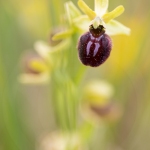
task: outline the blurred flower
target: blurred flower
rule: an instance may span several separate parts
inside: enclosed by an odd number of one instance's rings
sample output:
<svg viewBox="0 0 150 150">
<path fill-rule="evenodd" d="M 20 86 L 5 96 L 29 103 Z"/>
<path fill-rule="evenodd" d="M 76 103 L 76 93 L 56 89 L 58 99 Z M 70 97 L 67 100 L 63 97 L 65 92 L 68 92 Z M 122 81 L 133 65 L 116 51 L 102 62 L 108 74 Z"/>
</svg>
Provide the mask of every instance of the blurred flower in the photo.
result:
<svg viewBox="0 0 150 150">
<path fill-rule="evenodd" d="M 85 86 L 85 88 L 83 96 L 83 101 L 81 105 L 81 110 L 83 115 L 86 119 L 91 120 L 98 122 L 102 119 L 112 121 L 119 119 L 122 113 L 122 111 L 120 107 L 116 102 L 112 101 L 113 93 L 114 95 L 114 90 L 112 86 L 112 85 L 105 81 L 97 81 L 95 80 Z"/>
<path fill-rule="evenodd" d="M 37 148 L 37 150 L 68 150 L 66 149 L 75 150 L 85 150 L 81 145 L 81 141 L 80 137 L 76 134 L 63 133 L 59 132 L 54 132 L 46 136 L 40 140 L 40 146 L 38 143 Z"/>
<path fill-rule="evenodd" d="M 101 105 L 101 106 L 105 105 L 109 102 L 112 97 L 114 93 L 114 89 L 112 85 L 107 82 L 103 80 L 94 80 L 90 82 L 85 86 L 84 93 L 84 95 L 83 96 L 85 101 L 87 101 L 92 104 L 97 105 Z"/>
<path fill-rule="evenodd" d="M 44 83 L 48 83 L 49 79 L 50 67 L 49 65 L 42 57 L 35 53 L 31 52 L 29 53 L 28 53 L 23 56 L 22 65 L 23 71 L 24 73 L 19 76 L 19 80 L 21 83 L 34 84 Z"/>
<path fill-rule="evenodd" d="M 68 48 L 70 44 L 70 40 L 68 39 L 56 41 L 53 41 L 51 38 L 51 34 L 50 37 L 50 42 L 49 44 L 43 41 L 38 40 L 40 41 L 35 42 L 34 47 L 34 48 L 37 53 L 29 53 L 23 56 L 23 69 L 24 73 L 20 75 L 19 80 L 21 83 L 34 84 L 48 83 L 48 82 L 50 78 L 50 74 L 56 67 L 59 61 L 58 54 L 56 59 L 54 54 L 55 54 L 59 51 L 61 51 L 67 49 L 69 49 Z M 55 32 L 58 32 L 58 30 L 53 31 Z M 51 33 L 54 34 L 53 32 Z M 57 60 L 57 64 L 56 62 Z"/>
</svg>

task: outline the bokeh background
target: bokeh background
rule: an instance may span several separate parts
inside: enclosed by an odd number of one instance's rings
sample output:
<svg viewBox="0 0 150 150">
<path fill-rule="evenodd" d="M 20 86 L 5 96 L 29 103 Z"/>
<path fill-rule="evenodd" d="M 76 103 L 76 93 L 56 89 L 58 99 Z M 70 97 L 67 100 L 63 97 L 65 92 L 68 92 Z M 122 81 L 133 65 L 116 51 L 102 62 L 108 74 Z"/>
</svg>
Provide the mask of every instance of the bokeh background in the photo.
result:
<svg viewBox="0 0 150 150">
<path fill-rule="evenodd" d="M 17 79 L 21 71 L 20 61 L 25 51 L 33 48 L 33 44 L 38 40 L 43 40 L 48 42 L 50 33 L 53 27 L 61 25 L 62 21 L 62 15 L 64 12 L 64 4 L 65 0 L 0 0 L 0 150 L 32 150 L 36 149 L 36 144 L 42 134 L 51 132 L 57 128 L 53 112 L 53 108 L 50 100 L 51 93 L 48 85 L 24 85 L 19 83 Z M 96 78 L 105 79 L 113 85 L 115 89 L 115 98 L 123 107 L 124 113 L 121 119 L 117 125 L 109 127 L 105 137 L 108 145 L 110 140 L 114 143 L 110 150 L 150 150 L 150 84 L 150 61 L 149 57 L 150 53 L 150 38 L 149 34 L 150 20 L 150 8 L 149 10 L 150 1 L 146 0 L 110 0 L 109 11 L 121 4 L 125 7 L 125 13 L 117 19 L 125 25 L 131 28 L 131 35 L 127 36 L 121 35 L 112 37 L 113 43 L 113 49 L 110 57 L 105 64 L 98 68 L 94 69 L 89 69 L 88 74 L 89 78 Z M 93 143 L 94 148 L 92 149 L 100 150 L 101 144 L 97 138 Z M 86 3 L 93 8 L 94 1 L 86 0 Z M 77 0 L 71 0 L 76 4 Z"/>
</svg>

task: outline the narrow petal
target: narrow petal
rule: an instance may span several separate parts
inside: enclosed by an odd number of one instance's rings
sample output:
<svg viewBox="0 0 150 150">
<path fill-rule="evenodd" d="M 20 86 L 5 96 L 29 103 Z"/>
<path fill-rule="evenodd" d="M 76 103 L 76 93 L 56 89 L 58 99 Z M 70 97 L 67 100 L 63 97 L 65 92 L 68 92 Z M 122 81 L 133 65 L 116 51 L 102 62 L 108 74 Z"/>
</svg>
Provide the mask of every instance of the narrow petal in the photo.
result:
<svg viewBox="0 0 150 150">
<path fill-rule="evenodd" d="M 66 2 L 65 5 L 66 12 L 68 19 L 71 25 L 72 22 L 72 18 L 73 19 L 81 15 L 81 13 L 77 7 L 70 1 L 68 2 Z"/>
<path fill-rule="evenodd" d="M 95 11 L 97 15 L 98 13 L 98 16 L 103 16 L 106 12 L 108 8 L 108 0 L 95 0 Z"/>
<path fill-rule="evenodd" d="M 124 7 L 121 5 L 119 6 L 112 11 L 108 13 L 104 14 L 102 18 L 105 23 L 109 22 L 110 20 L 115 18 L 121 15 L 124 11 Z"/>
<path fill-rule="evenodd" d="M 68 30 L 61 32 L 54 35 L 52 39 L 53 40 L 59 40 L 64 39 L 71 36 L 73 32 L 73 30 Z"/>
<path fill-rule="evenodd" d="M 130 29 L 119 22 L 115 20 L 110 20 L 112 21 L 108 21 L 110 22 L 106 24 L 106 33 L 110 35 L 116 35 L 121 34 L 130 35 Z"/>
<path fill-rule="evenodd" d="M 88 17 L 92 20 L 96 17 L 96 13 L 91 9 L 88 7 L 86 3 L 82 0 L 78 0 L 78 5 L 83 12 L 87 15 L 88 15 Z"/>
</svg>

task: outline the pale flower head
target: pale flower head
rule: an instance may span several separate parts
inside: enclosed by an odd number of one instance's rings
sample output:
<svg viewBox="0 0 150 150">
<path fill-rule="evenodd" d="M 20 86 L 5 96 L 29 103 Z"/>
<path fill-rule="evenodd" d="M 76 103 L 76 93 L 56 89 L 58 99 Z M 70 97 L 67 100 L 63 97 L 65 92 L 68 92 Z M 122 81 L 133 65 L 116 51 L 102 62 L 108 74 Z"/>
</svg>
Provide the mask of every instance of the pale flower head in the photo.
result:
<svg viewBox="0 0 150 150">
<path fill-rule="evenodd" d="M 75 133 L 69 134 L 70 133 L 65 133 L 64 131 L 64 133 L 57 131 L 58 132 L 53 132 L 45 136 L 40 138 L 37 145 L 37 150 L 68 150 L 66 149 L 71 150 L 85 150 L 87 149 L 83 148 L 82 141 L 79 135 L 80 134 Z"/>
</svg>

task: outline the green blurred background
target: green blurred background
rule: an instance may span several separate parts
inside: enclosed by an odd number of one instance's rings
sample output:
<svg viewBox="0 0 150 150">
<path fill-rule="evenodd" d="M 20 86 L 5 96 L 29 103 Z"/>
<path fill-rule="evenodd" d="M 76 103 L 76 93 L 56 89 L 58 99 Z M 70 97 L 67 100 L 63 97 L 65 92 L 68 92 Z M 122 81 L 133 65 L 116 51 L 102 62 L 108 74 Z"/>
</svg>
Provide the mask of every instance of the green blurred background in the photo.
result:
<svg viewBox="0 0 150 150">
<path fill-rule="evenodd" d="M 51 94 L 48 86 L 40 86 L 22 85 L 17 80 L 18 76 L 21 72 L 20 67 L 20 60 L 24 52 L 29 49 L 33 49 L 33 44 L 38 40 L 43 40 L 48 41 L 51 29 L 62 23 L 62 15 L 64 11 L 63 5 L 66 0 L 1 0 L 0 3 L 0 150 L 34 150 L 39 137 L 44 133 L 47 133 L 57 128 L 53 116 L 53 112 L 49 98 Z M 89 69 L 88 74 L 91 78 L 98 78 L 108 80 L 115 88 L 115 97 L 117 101 L 122 104 L 124 111 L 123 116 L 120 121 L 115 127 L 111 127 L 109 131 L 115 133 L 108 138 L 117 146 L 110 150 L 150 150 L 150 83 L 150 61 L 149 57 L 150 53 L 150 38 L 149 34 L 150 18 L 150 8 L 149 10 L 150 1 L 146 0 L 110 0 L 109 11 L 121 4 L 125 7 L 125 13 L 117 19 L 125 25 L 131 28 L 131 36 L 123 36 L 121 35 L 113 37 L 113 49 L 110 57 L 106 63 L 97 69 Z M 86 0 L 87 4 L 93 8 L 94 1 Z M 100 150 L 100 145 L 97 138 L 95 149 Z M 71 0 L 76 4 L 77 0 Z"/>
</svg>

